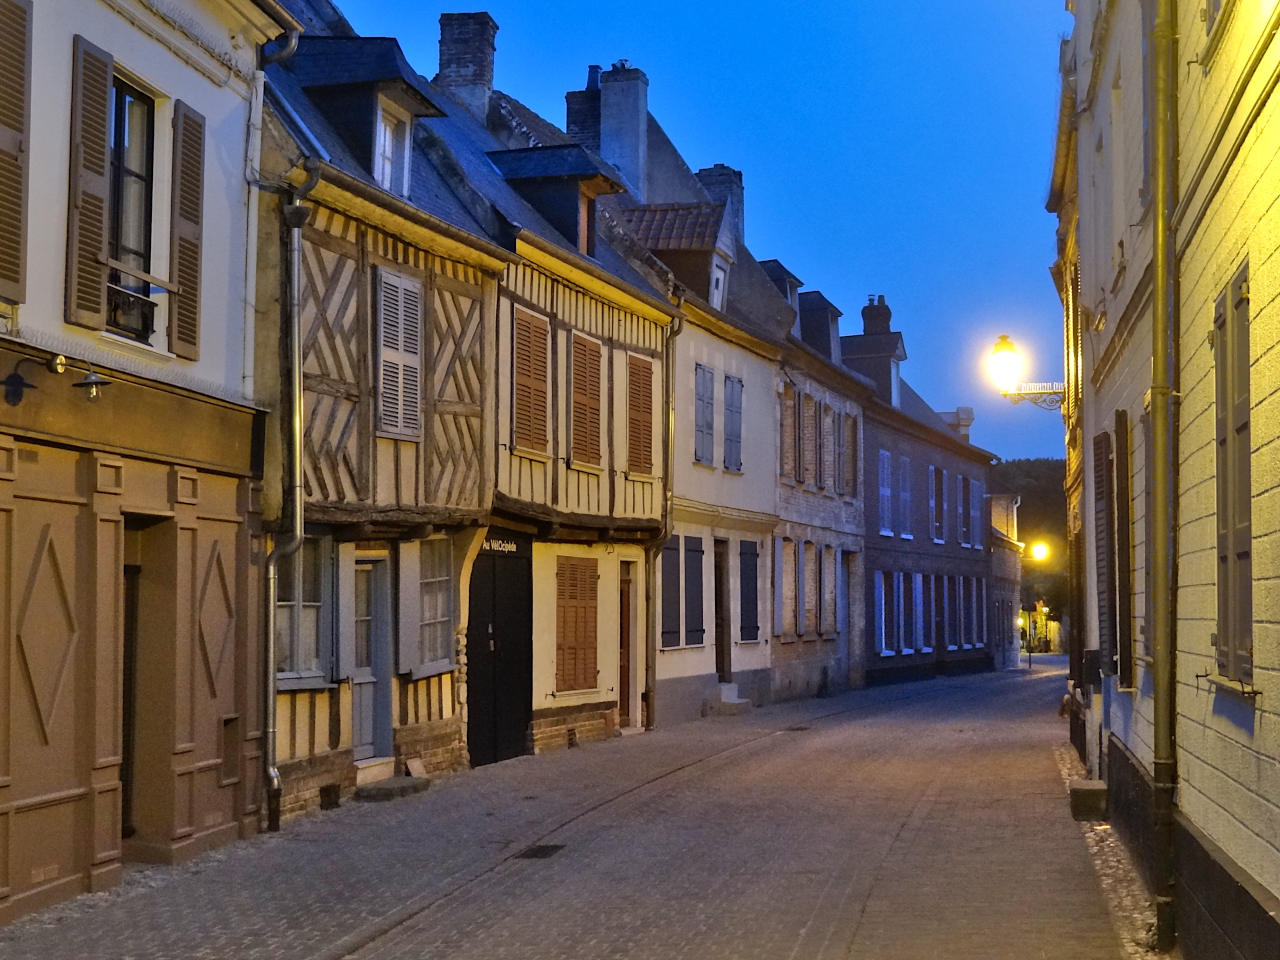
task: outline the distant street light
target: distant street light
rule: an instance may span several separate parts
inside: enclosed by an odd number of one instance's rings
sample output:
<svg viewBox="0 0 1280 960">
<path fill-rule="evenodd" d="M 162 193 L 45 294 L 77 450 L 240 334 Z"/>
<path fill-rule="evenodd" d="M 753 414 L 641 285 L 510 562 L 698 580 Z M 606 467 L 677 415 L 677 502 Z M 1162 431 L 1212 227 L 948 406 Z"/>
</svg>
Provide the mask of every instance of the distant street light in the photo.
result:
<svg viewBox="0 0 1280 960">
<path fill-rule="evenodd" d="M 1043 409 L 1051 410 L 1060 408 L 1064 400 L 1065 385 L 1061 382 L 1022 382 L 1024 361 L 1015 344 L 1008 335 L 1000 334 L 988 359 L 988 372 L 1002 395 L 1014 403 L 1026 400 Z"/>
<path fill-rule="evenodd" d="M 1030 550 L 1032 559 L 1038 562 L 1044 561 L 1048 557 L 1050 552 L 1048 544 L 1043 541 L 1037 541 L 1031 545 Z"/>
</svg>

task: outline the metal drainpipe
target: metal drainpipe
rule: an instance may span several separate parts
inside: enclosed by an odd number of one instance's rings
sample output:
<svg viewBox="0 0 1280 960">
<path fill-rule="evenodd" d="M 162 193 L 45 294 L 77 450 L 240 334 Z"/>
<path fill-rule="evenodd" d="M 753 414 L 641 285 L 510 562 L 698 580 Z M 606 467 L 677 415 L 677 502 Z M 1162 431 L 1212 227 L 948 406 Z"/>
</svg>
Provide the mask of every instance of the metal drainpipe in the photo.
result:
<svg viewBox="0 0 1280 960">
<path fill-rule="evenodd" d="M 1177 778 L 1175 736 L 1176 598 L 1175 579 L 1177 462 L 1176 458 L 1177 404 L 1176 398 L 1178 309 L 1173 214 L 1176 203 L 1176 140 L 1177 108 L 1176 73 L 1176 0 L 1158 0 L 1150 45 L 1154 53 L 1153 197 L 1154 203 L 1152 376 L 1151 405 L 1154 487 L 1152 494 L 1152 585 L 1155 616 L 1153 646 L 1153 773 L 1155 784 L 1153 803 L 1156 889 L 1156 939 L 1159 950 L 1171 949 L 1174 941 L 1174 864 L 1173 800 Z"/>
<path fill-rule="evenodd" d="M 663 438 L 663 458 L 664 480 L 662 525 L 660 535 L 645 548 L 646 648 L 645 677 L 645 730 L 654 730 L 656 709 L 656 664 L 658 648 L 657 632 L 659 627 L 658 615 L 655 606 L 656 596 L 655 569 L 658 554 L 670 535 L 673 509 L 673 481 L 672 472 L 675 416 L 673 395 L 674 375 L 674 343 L 684 324 L 683 316 L 677 313 L 666 333 L 663 368 L 663 395 L 666 408 Z M 681 296 L 678 310 L 684 301 Z"/>
<path fill-rule="evenodd" d="M 277 764 L 276 739 L 277 728 L 276 687 L 276 610 L 278 598 L 278 569 L 280 560 L 297 552 L 304 540 L 304 504 L 302 466 L 303 412 L 302 362 L 300 320 L 301 282 L 301 231 L 311 210 L 300 203 L 318 180 L 315 164 L 311 161 L 309 180 L 292 194 L 292 202 L 284 206 L 282 215 L 289 232 L 289 288 L 287 324 L 290 345 L 289 380 L 291 419 L 289 454 L 291 505 L 288 538 L 276 543 L 266 560 L 265 712 L 265 755 L 267 789 L 268 831 L 279 831 L 282 786 Z M 291 623 L 296 634 L 298 623 L 296 616 Z"/>
</svg>

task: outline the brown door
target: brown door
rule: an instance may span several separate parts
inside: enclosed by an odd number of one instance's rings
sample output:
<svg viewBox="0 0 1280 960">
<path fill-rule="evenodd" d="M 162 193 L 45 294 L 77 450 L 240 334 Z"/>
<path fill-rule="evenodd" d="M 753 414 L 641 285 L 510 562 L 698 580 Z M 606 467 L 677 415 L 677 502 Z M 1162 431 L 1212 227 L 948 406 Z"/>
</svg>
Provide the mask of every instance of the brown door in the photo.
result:
<svg viewBox="0 0 1280 960">
<path fill-rule="evenodd" d="M 631 563 L 623 563 L 620 584 L 619 607 L 619 635 L 620 639 L 618 703 L 620 727 L 630 727 L 631 683 Z"/>
</svg>

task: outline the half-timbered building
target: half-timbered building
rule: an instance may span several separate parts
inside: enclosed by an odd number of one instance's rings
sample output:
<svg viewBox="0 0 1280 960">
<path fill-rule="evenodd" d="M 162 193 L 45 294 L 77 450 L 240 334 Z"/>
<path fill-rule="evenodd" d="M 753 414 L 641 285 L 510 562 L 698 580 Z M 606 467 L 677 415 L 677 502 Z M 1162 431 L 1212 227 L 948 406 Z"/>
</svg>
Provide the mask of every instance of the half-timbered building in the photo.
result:
<svg viewBox="0 0 1280 960">
<path fill-rule="evenodd" d="M 0 359 L 6 403 L 0 429 L 0 847 L 0 920 L 118 880 L 126 859 L 175 862 L 258 828 L 262 742 L 256 483 L 261 455 L 252 390 L 253 342 L 244 307 L 254 265 L 245 169 L 257 167 L 256 121 L 261 107 L 260 47 L 297 24 L 273 0 L 192 0 L 176 18 L 152 3 L 129 0 L 0 0 Z"/>
</svg>

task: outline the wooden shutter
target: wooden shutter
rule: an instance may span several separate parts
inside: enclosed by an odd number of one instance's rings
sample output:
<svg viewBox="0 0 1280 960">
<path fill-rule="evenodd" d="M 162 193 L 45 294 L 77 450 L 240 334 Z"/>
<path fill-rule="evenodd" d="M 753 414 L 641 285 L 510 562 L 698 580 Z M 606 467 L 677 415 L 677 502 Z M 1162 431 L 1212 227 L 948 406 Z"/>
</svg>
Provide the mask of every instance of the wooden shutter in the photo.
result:
<svg viewBox="0 0 1280 960">
<path fill-rule="evenodd" d="M 968 537 L 966 527 L 968 520 L 964 494 L 966 478 L 956 473 L 955 482 L 956 495 L 955 504 L 956 538 L 959 543 L 964 544 L 968 542 Z"/>
<path fill-rule="evenodd" d="M 1226 295 L 1222 294 L 1215 305 L 1212 340 L 1215 376 L 1216 499 L 1217 569 L 1217 608 L 1216 661 L 1218 673 L 1223 676 L 1232 676 L 1231 610 L 1232 606 L 1231 577 L 1232 572 L 1230 456 L 1230 355 L 1228 336 Z"/>
<path fill-rule="evenodd" d="M 1249 305 L 1246 268 L 1232 282 L 1232 307 L 1230 424 L 1232 521 L 1233 587 L 1233 625 L 1231 633 L 1234 659 L 1234 678 L 1250 684 L 1253 678 L 1252 553 L 1251 510 L 1252 503 L 1251 466 Z"/>
<path fill-rule="evenodd" d="M 594 689 L 597 684 L 597 560 L 592 558 L 558 556 L 557 561 L 557 636 L 556 691 Z"/>
<path fill-rule="evenodd" d="M 356 598 L 355 577 L 356 560 L 355 543 L 349 541 L 336 544 L 336 569 L 333 574 L 335 589 L 334 607 L 337 613 L 336 622 L 336 654 L 332 676 L 334 680 L 349 678 L 355 675 L 355 627 L 354 614 Z"/>
<path fill-rule="evenodd" d="M 598 465 L 601 461 L 601 348 L 600 343 L 574 334 L 572 360 L 572 397 L 571 448 L 573 460 Z"/>
<path fill-rule="evenodd" d="M 742 405 L 743 383 L 738 377 L 726 376 L 725 380 L 724 441 L 724 467 L 732 471 L 741 471 L 742 465 L 741 453 L 742 439 Z"/>
<path fill-rule="evenodd" d="M 846 482 L 844 491 L 847 496 L 856 497 L 858 493 L 858 469 L 859 457 L 858 420 L 853 416 L 847 414 L 845 418 L 846 424 Z"/>
<path fill-rule="evenodd" d="M 701 538 L 687 536 L 683 538 L 684 548 L 685 624 L 685 645 L 702 645 L 704 637 L 702 566 L 703 551 Z"/>
<path fill-rule="evenodd" d="M 817 483 L 819 479 L 818 470 L 817 404 L 813 397 L 807 394 L 802 398 L 801 436 L 802 446 L 802 454 L 801 458 L 803 477 L 797 477 L 806 483 Z"/>
<path fill-rule="evenodd" d="M 394 546 L 397 556 L 395 570 L 397 581 L 397 601 L 396 657 L 398 670 L 403 673 L 412 673 L 421 669 L 424 661 L 422 649 L 420 624 L 423 618 L 421 579 L 421 547 L 419 541 L 400 541 Z"/>
<path fill-rule="evenodd" d="M 1115 674 L 1116 626 L 1113 479 L 1112 440 L 1110 433 L 1103 431 L 1095 436 L 1093 442 L 1093 490 L 1096 590 L 1098 617 L 1100 666 L 1104 674 Z"/>
<path fill-rule="evenodd" d="M 879 453 L 879 528 L 881 533 L 891 533 L 893 526 L 892 503 L 892 456 L 890 452 L 882 449 Z"/>
<path fill-rule="evenodd" d="M 937 492 L 937 467 L 930 465 L 928 477 L 929 497 L 929 527 L 931 538 L 939 539 L 939 535 L 937 519 L 938 515 Z"/>
<path fill-rule="evenodd" d="M 25 301 L 25 275 L 28 215 L 29 150 L 32 7 L 30 0 L 0 0 L 0 300 L 18 303 Z"/>
<path fill-rule="evenodd" d="M 972 481 L 971 488 L 972 520 L 971 540 L 974 548 L 982 548 L 984 541 L 984 532 L 987 525 L 985 497 L 985 488 L 983 484 L 977 481 Z"/>
<path fill-rule="evenodd" d="M 65 318 L 70 323 L 95 329 L 105 329 L 107 306 L 107 258 L 109 233 L 111 93 L 114 65 L 112 56 L 77 35 L 74 42 L 71 118 L 71 156 L 68 225 Z"/>
<path fill-rule="evenodd" d="M 549 335 L 546 320 L 516 309 L 514 318 L 513 371 L 513 410 L 514 442 L 516 446 L 545 452 L 548 442 L 547 419 Z"/>
<path fill-rule="evenodd" d="M 773 542 L 772 586 L 772 633 L 776 636 L 782 634 L 784 629 L 784 538 L 774 537 Z"/>
<path fill-rule="evenodd" d="M 1154 474 L 1152 442 L 1151 414 L 1144 412 L 1140 419 L 1140 428 L 1143 444 L 1143 463 L 1144 477 L 1142 486 L 1144 507 L 1143 532 L 1144 546 L 1143 579 L 1144 600 L 1143 623 L 1141 630 L 1143 653 L 1150 658 L 1155 626 L 1154 621 L 1152 562 L 1151 548 L 1154 526 L 1153 509 L 1154 487 L 1152 480 Z"/>
<path fill-rule="evenodd" d="M 696 462 L 708 464 L 713 463 L 714 451 L 714 374 L 711 368 L 695 363 L 695 443 L 694 458 Z"/>
<path fill-rule="evenodd" d="M 1131 493 L 1130 464 L 1130 431 L 1127 410 L 1115 410 L 1115 445 L 1114 460 L 1115 494 L 1116 568 L 1117 629 L 1117 650 L 1119 683 L 1121 687 L 1133 687 L 1132 588 Z"/>
<path fill-rule="evenodd" d="M 846 470 L 847 442 L 846 430 L 847 422 L 847 415 L 837 413 L 833 421 L 833 426 L 836 437 L 834 484 L 836 494 L 840 496 L 846 495 L 848 488 Z"/>
<path fill-rule="evenodd" d="M 199 355 L 205 121 L 200 114 L 181 101 L 174 103 L 173 178 L 171 201 L 171 281 L 177 285 L 179 291 L 171 297 L 169 328 L 169 351 L 180 357 L 195 361 Z"/>
<path fill-rule="evenodd" d="M 661 578 L 662 601 L 661 612 L 661 644 L 663 648 L 680 647 L 680 632 L 681 628 L 680 611 L 681 607 L 680 586 L 680 538 L 672 535 L 663 546 L 661 561 L 662 565 Z"/>
<path fill-rule="evenodd" d="M 743 643 L 757 640 L 759 635 L 758 612 L 757 542 L 743 539 L 740 543 L 740 638 Z"/>
<path fill-rule="evenodd" d="M 899 482 L 898 499 L 899 515 L 896 529 L 899 534 L 910 536 L 913 532 L 911 521 L 911 484 L 910 461 L 908 457 L 902 455 L 899 459 Z"/>
<path fill-rule="evenodd" d="M 804 635 L 808 621 L 807 612 L 808 599 L 807 586 L 808 541 L 799 541 L 794 543 L 795 561 L 795 606 L 794 631 L 797 636 Z"/>
<path fill-rule="evenodd" d="M 630 355 L 628 361 L 628 472 L 646 474 L 651 473 L 653 468 L 653 409 L 653 364 L 646 358 Z"/>
<path fill-rule="evenodd" d="M 780 402 L 780 472 L 783 477 L 794 478 L 796 473 L 796 410 L 794 389 L 790 383 L 784 385 Z"/>
<path fill-rule="evenodd" d="M 945 468 L 939 468 L 940 483 L 938 488 L 940 495 L 940 499 L 937 524 L 938 529 L 936 535 L 939 540 L 945 541 L 947 537 L 948 493 L 947 472 Z"/>
<path fill-rule="evenodd" d="M 417 281 L 380 268 L 378 272 L 379 402 L 379 431 L 417 437 L 421 431 L 421 286 Z"/>
</svg>

